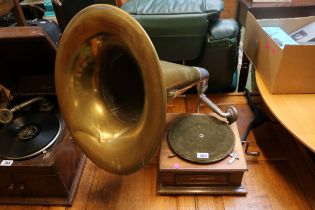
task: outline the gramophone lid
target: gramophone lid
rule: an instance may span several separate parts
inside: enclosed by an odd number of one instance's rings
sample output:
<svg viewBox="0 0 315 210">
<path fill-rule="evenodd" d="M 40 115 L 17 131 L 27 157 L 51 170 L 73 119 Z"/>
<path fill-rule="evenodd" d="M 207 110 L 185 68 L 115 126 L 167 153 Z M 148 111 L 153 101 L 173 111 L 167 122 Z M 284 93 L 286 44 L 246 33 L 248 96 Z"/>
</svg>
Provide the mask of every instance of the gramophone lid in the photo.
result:
<svg viewBox="0 0 315 210">
<path fill-rule="evenodd" d="M 35 26 L 31 26 L 27 27 L 6 27 L 0 28 L 0 84 L 11 90 L 15 93 L 37 93 L 39 92 L 44 93 L 54 91 L 54 65 L 57 47 L 48 36 L 46 32 L 41 27 Z M 32 88 L 32 86 L 37 86 L 36 88 Z"/>
</svg>

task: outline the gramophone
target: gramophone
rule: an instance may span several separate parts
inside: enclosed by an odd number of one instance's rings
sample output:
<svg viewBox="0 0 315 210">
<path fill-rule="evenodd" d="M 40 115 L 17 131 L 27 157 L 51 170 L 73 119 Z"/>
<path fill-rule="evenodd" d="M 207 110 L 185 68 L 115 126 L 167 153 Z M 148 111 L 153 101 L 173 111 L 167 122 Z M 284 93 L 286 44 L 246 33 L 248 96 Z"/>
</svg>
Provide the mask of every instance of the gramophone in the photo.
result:
<svg viewBox="0 0 315 210">
<path fill-rule="evenodd" d="M 224 113 L 204 94 L 207 87 L 208 73 L 204 68 L 191 67 L 159 60 L 153 45 L 143 28 L 128 14 L 116 7 L 98 4 L 86 8 L 80 11 L 70 22 L 63 33 L 56 58 L 55 75 L 57 96 L 62 115 L 72 135 L 85 154 L 95 163 L 102 168 L 110 172 L 123 175 L 131 173 L 139 169 L 149 162 L 159 147 L 162 139 L 162 147 L 160 155 L 158 186 L 160 193 L 227 193 L 247 193 L 242 184 L 243 173 L 247 169 L 235 123 L 237 115 L 235 107 L 228 107 Z M 193 86 L 197 86 L 199 99 L 208 105 L 220 118 L 202 114 L 184 115 L 166 115 L 166 103 Z M 212 141 L 210 151 L 182 151 L 180 147 L 188 143 L 190 139 L 180 134 L 187 129 L 196 135 L 197 141 Z M 169 151 L 174 153 L 180 161 L 189 163 L 186 168 L 161 168 L 165 149 L 170 147 Z M 217 126 L 211 130 L 221 129 L 225 139 L 208 139 L 211 126 Z M 188 176 L 188 182 L 179 184 L 172 180 L 181 179 Z M 189 146 L 197 150 L 205 146 L 193 143 Z M 235 164 L 228 164 L 229 159 L 237 160 Z M 230 154 L 237 152 L 238 157 Z M 228 124 L 233 124 L 232 130 Z M 199 183 L 200 178 L 205 181 Z"/>
<path fill-rule="evenodd" d="M 54 64 L 57 47 L 42 27 L 34 26 L 29 27 L 12 27 L 0 28 L 0 84 L 6 87 L 10 92 L 7 102 L 7 106 L 0 109 L 0 204 L 57 205 L 71 205 L 74 199 L 83 169 L 86 158 L 72 139 L 60 115 L 54 87 Z"/>
</svg>

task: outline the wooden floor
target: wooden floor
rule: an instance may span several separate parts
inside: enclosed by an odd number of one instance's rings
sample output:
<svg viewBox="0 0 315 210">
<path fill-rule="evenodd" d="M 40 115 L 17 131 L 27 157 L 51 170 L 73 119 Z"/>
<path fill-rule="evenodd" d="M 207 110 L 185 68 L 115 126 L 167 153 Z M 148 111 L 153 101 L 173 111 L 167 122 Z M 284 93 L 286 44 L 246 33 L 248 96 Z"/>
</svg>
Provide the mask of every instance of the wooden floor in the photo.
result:
<svg viewBox="0 0 315 210">
<path fill-rule="evenodd" d="M 272 119 L 250 132 L 248 139 L 250 143 L 250 151 L 258 151 L 262 154 L 259 157 L 247 156 L 248 170 L 245 174 L 245 183 L 249 193 L 245 196 L 156 196 L 156 172 L 157 158 L 154 159 L 150 165 L 131 175 L 125 176 L 113 175 L 102 170 L 89 161 L 87 162 L 75 200 L 72 208 L 68 207 L 19 206 L 0 206 L 0 209 L 12 210 L 25 209 L 35 210 L 40 209 L 118 209 L 126 210 L 133 209 L 139 210 L 146 209 L 195 209 L 204 210 L 237 209 L 243 210 L 250 209 L 283 209 L 287 210 L 292 209 L 315 209 L 315 179 L 314 170 L 305 158 L 302 151 L 299 147 L 294 139 L 282 126 L 270 117 Z M 238 127 L 241 136 L 244 132 L 246 127 L 251 120 L 253 115 L 245 99 L 242 95 L 210 96 L 214 102 L 218 103 L 223 110 L 229 104 L 235 104 L 239 114 Z M 196 98 L 191 96 L 177 98 L 168 105 L 168 112 L 194 112 Z M 202 105 L 201 111 L 209 114 L 210 110 Z"/>
</svg>

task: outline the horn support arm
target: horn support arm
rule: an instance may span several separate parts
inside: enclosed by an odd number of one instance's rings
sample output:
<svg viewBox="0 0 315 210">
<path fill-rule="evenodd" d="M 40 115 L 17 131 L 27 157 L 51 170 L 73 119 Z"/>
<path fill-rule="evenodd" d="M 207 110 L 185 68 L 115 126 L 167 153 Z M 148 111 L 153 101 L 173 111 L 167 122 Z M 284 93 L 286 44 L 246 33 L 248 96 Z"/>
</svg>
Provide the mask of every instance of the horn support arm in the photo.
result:
<svg viewBox="0 0 315 210">
<path fill-rule="evenodd" d="M 191 88 L 195 86 L 199 86 L 200 83 L 207 83 L 209 76 L 209 74 L 207 70 L 199 67 L 194 67 L 186 66 L 179 64 L 172 63 L 164 61 L 160 61 L 160 63 L 162 74 L 164 79 L 167 97 L 168 102 L 186 91 Z"/>
<path fill-rule="evenodd" d="M 202 101 L 217 114 L 222 117 L 227 119 L 228 123 L 231 124 L 237 120 L 238 116 L 236 108 L 232 106 L 227 107 L 227 108 L 224 112 L 219 109 L 217 105 L 216 105 L 206 96 L 205 92 L 208 87 L 208 81 L 209 75 L 208 71 L 202 68 L 198 67 L 190 67 L 163 61 L 160 61 L 160 63 L 163 75 L 163 78 L 165 78 L 165 82 L 167 93 L 167 100 L 168 102 L 192 87 L 196 85 L 197 87 L 199 98 L 198 96 L 198 101 L 197 112 L 199 112 L 199 106 L 200 100 Z M 180 72 L 186 72 L 184 74 Z"/>
<path fill-rule="evenodd" d="M 24 102 L 20 104 L 16 105 L 10 109 L 5 108 L 1 109 L 0 110 L 0 123 L 6 124 L 10 123 L 13 119 L 13 114 L 18 111 L 35 103 L 40 102 L 40 107 L 41 105 L 42 110 L 46 110 L 46 108 L 50 109 L 51 105 L 45 98 L 41 97 L 38 97 L 31 99 Z"/>
<path fill-rule="evenodd" d="M 217 105 L 213 103 L 210 99 L 208 99 L 206 95 L 204 93 L 199 96 L 202 101 L 217 114 L 222 117 L 227 119 L 228 123 L 231 124 L 237 120 L 238 116 L 236 108 L 234 106 L 230 106 L 224 111 L 226 112 L 221 111 Z"/>
<path fill-rule="evenodd" d="M 221 117 L 226 118 L 229 124 L 231 124 L 237 120 L 238 116 L 238 114 L 236 108 L 233 106 L 228 106 L 225 111 L 226 112 L 221 111 L 219 107 L 214 103 L 206 96 L 205 92 L 207 89 L 208 85 L 207 81 L 201 81 L 198 85 L 197 87 L 198 91 L 198 97 L 197 108 L 197 112 L 199 112 L 200 102 L 200 100 L 205 103 L 208 107 Z"/>
</svg>

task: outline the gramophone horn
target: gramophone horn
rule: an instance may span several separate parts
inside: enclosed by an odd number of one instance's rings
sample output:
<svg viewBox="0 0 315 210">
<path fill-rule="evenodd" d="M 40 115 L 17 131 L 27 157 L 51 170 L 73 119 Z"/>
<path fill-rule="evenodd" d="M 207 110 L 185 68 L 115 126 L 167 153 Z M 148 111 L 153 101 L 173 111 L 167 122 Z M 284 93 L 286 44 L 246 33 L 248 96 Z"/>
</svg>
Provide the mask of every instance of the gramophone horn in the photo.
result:
<svg viewBox="0 0 315 210">
<path fill-rule="evenodd" d="M 207 70 L 164 62 L 160 62 L 151 41 L 143 29 L 130 15 L 118 8 L 112 6 L 98 4 L 86 8 L 77 14 L 70 22 L 63 33 L 57 55 L 55 67 L 56 90 L 61 112 L 72 135 L 85 154 L 98 165 L 107 171 L 120 174 L 128 174 L 140 168 L 151 159 L 158 146 L 164 129 L 166 106 L 166 102 L 190 87 L 201 81 L 207 81 L 208 75 Z"/>
</svg>

